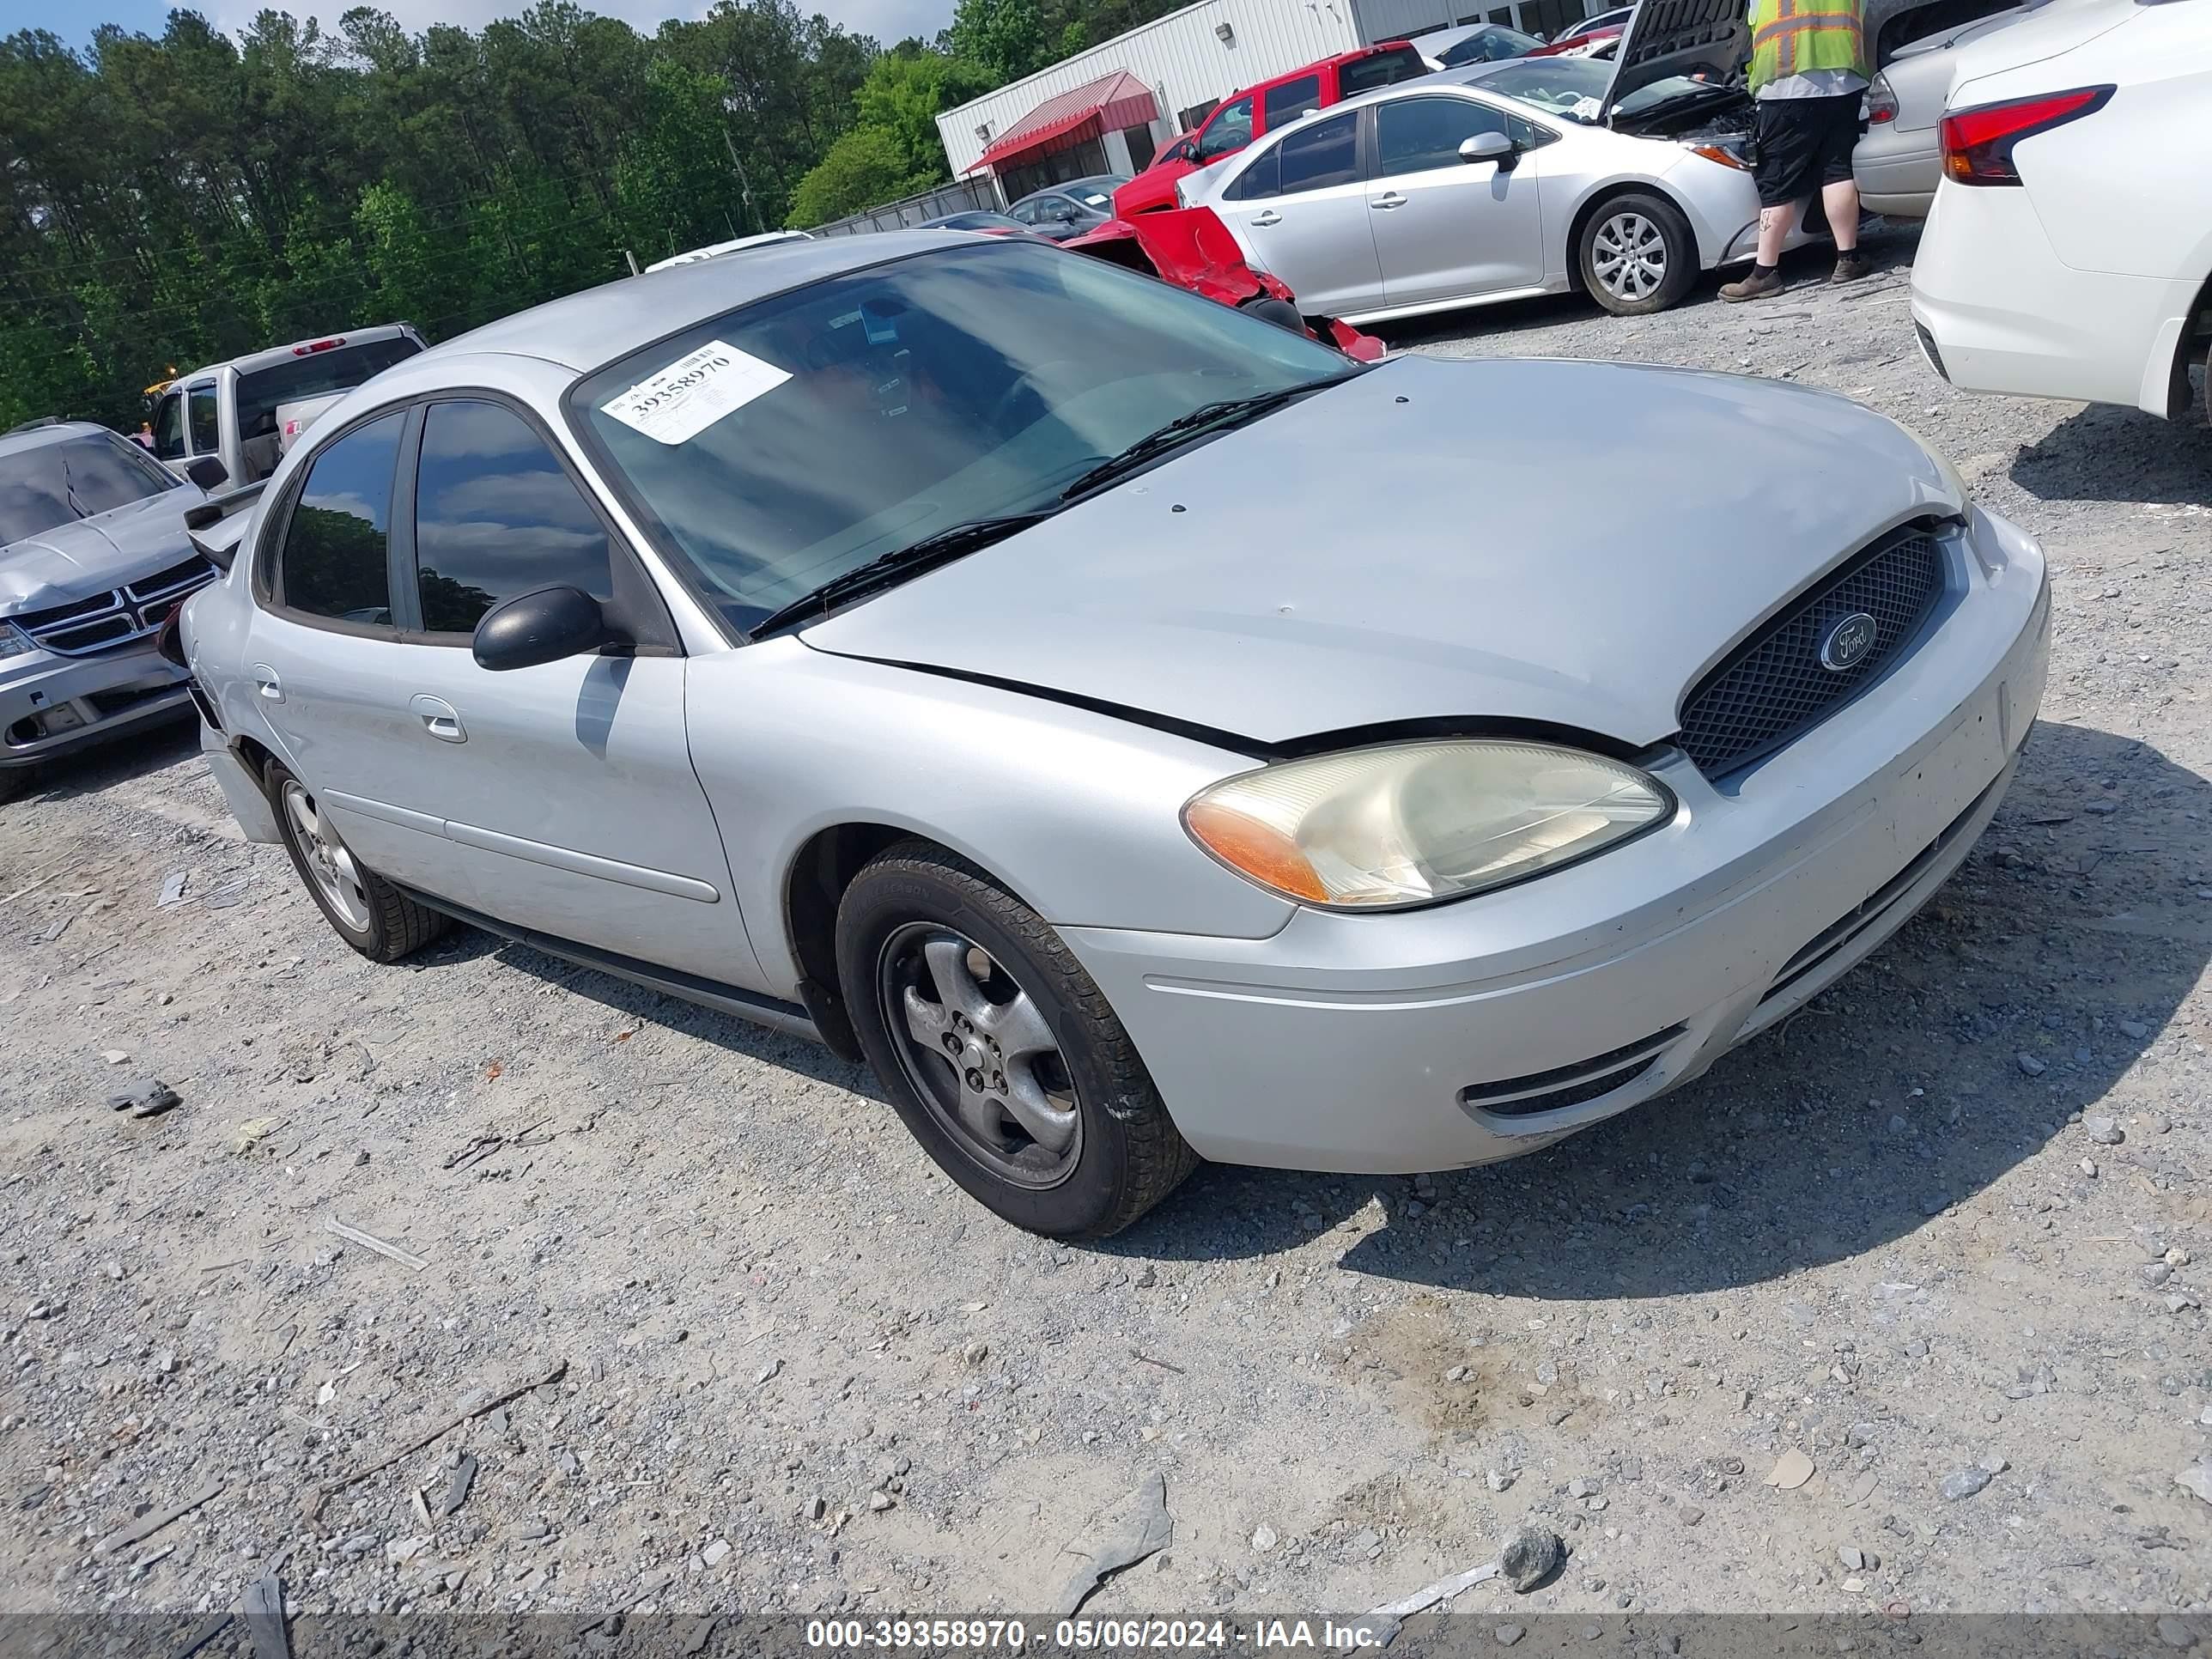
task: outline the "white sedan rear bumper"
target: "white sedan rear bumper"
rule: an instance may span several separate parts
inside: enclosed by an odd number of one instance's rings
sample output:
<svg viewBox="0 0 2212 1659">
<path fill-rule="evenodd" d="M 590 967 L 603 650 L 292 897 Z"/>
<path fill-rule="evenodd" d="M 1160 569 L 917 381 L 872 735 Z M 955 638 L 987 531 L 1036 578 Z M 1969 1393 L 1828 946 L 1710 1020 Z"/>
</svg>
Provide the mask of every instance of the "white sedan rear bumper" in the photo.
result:
<svg viewBox="0 0 2212 1659">
<path fill-rule="evenodd" d="M 1947 182 L 1940 187 L 1913 267 L 1911 313 L 1937 371 L 1961 389 L 2128 405 L 2169 416 L 2175 354 L 2197 295 L 2191 283 L 2078 270 L 2059 260 L 2025 188 L 1962 186 Z"/>
</svg>

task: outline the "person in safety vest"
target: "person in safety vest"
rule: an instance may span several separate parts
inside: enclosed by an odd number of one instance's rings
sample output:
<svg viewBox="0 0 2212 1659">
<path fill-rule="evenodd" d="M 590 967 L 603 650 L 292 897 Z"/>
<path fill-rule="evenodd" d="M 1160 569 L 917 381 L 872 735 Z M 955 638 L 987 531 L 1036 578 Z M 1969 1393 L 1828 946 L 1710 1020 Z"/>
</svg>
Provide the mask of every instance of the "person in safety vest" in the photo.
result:
<svg viewBox="0 0 2212 1659">
<path fill-rule="evenodd" d="M 1755 264 L 1749 275 L 1721 288 L 1723 299 L 1738 302 L 1771 295 L 1784 286 L 1778 267 L 1782 246 L 1816 190 L 1820 191 L 1838 255 L 1830 280 L 1844 283 L 1866 276 L 1869 266 L 1856 248 L 1859 204 L 1852 172 L 1852 152 L 1865 124 L 1862 113 L 1869 68 L 1860 0 L 1752 0 L 1749 85 L 1756 101 L 1756 181 L 1762 209 Z"/>
</svg>

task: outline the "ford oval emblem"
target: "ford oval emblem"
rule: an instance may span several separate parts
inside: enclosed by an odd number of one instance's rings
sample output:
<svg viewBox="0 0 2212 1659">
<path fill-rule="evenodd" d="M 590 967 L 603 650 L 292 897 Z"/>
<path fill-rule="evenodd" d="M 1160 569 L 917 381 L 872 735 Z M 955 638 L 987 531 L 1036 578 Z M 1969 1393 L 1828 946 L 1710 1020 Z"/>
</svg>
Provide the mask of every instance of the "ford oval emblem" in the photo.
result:
<svg viewBox="0 0 2212 1659">
<path fill-rule="evenodd" d="M 1844 672 L 1864 660 L 1872 651 L 1878 635 L 1878 624 L 1874 617 L 1866 612 L 1855 612 L 1840 618 L 1831 626 L 1820 641 L 1819 658 L 1821 666 L 1832 672 Z"/>
</svg>

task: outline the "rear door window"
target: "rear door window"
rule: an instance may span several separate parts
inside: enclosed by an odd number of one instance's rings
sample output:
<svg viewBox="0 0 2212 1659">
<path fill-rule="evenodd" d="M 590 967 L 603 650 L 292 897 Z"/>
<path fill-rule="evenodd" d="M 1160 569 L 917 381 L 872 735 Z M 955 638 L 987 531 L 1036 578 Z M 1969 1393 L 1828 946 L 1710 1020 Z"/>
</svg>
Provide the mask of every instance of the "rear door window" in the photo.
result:
<svg viewBox="0 0 2212 1659">
<path fill-rule="evenodd" d="M 210 382 L 191 386 L 187 391 L 187 420 L 191 451 L 195 455 L 216 453 L 221 448 L 216 386 Z"/>
<path fill-rule="evenodd" d="M 1348 112 L 1290 134 L 1276 148 L 1280 167 L 1279 193 L 1286 195 L 1354 182 L 1361 177 L 1358 157 L 1357 113 Z"/>
<path fill-rule="evenodd" d="M 468 635 L 491 606 L 526 592 L 550 586 L 578 587 L 605 604 L 612 600 L 611 550 L 605 529 L 542 437 L 513 410 L 483 400 L 432 404 L 426 413 L 416 477 L 415 544 L 423 629 L 432 634 Z"/>
<path fill-rule="evenodd" d="M 313 461 L 286 530 L 276 570 L 278 601 L 290 611 L 358 626 L 390 628 L 392 622 L 388 539 L 393 476 L 405 415 L 396 411 L 349 433 L 321 452 Z"/>
<path fill-rule="evenodd" d="M 1316 74 L 1304 76 L 1265 90 L 1262 105 L 1265 131 L 1272 131 L 1322 106 L 1320 76 Z"/>
</svg>

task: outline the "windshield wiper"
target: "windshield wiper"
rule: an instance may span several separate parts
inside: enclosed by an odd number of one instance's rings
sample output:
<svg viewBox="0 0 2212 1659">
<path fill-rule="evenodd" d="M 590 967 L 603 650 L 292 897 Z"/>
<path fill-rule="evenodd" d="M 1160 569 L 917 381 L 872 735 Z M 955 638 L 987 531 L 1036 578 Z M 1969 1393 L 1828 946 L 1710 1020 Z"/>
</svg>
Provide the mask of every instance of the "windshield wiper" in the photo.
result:
<svg viewBox="0 0 2212 1659">
<path fill-rule="evenodd" d="M 883 586 L 1009 537 L 1054 514 L 1057 507 L 980 519 L 956 524 L 888 552 L 826 581 L 774 611 L 748 629 L 748 636 L 755 641 L 778 629 L 826 614 L 836 603 Z"/>
<path fill-rule="evenodd" d="M 1334 386 L 1364 371 L 1356 369 L 1350 373 L 1237 398 L 1218 400 L 1204 404 L 1134 441 L 1126 448 L 1079 476 L 1061 491 L 1060 501 L 1068 501 L 1128 473 L 1206 431 L 1249 421 L 1308 393 Z"/>
</svg>

